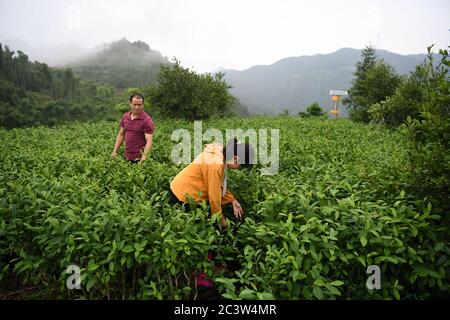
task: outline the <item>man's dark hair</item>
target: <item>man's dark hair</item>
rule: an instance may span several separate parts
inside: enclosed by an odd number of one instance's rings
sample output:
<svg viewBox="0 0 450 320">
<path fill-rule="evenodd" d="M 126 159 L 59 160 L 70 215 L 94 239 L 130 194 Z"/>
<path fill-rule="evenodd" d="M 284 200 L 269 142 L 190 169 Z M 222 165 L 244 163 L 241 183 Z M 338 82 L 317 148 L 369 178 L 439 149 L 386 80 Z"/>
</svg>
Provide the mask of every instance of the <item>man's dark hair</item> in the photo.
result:
<svg viewBox="0 0 450 320">
<path fill-rule="evenodd" d="M 251 145 L 247 142 L 243 143 L 239 143 L 237 139 L 235 138 L 229 141 L 223 149 L 224 159 L 226 161 L 232 160 L 233 156 L 238 156 L 238 164 L 245 168 L 251 168 L 255 163 L 255 156 L 254 151 Z"/>
<path fill-rule="evenodd" d="M 145 102 L 144 97 L 141 93 L 133 93 L 130 97 L 129 101 L 130 101 L 131 104 L 133 98 L 138 97 L 140 100 L 141 98 L 143 102 Z"/>
</svg>

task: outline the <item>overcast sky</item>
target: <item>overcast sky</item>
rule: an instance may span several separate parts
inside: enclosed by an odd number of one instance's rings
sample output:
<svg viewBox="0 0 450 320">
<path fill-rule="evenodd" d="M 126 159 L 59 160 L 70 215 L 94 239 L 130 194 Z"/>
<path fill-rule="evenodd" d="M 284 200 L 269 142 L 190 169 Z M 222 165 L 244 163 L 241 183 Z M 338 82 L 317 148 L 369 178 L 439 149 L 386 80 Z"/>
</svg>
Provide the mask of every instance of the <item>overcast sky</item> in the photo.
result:
<svg viewBox="0 0 450 320">
<path fill-rule="evenodd" d="M 9 39 L 21 39 L 34 46 L 45 45 L 58 45 L 72 42 L 90 48 L 125 37 L 132 41 L 141 40 L 147 42 L 151 48 L 170 58 L 174 56 L 181 60 L 182 64 L 200 72 L 211 72 L 219 67 L 242 70 L 258 64 L 270 64 L 284 57 L 329 53 L 344 47 L 361 48 L 370 43 L 379 48 L 402 54 L 425 53 L 427 45 L 435 43 L 437 48 L 446 48 L 450 43 L 450 0 L 149 0 L 0 0 L 0 42 Z"/>
</svg>

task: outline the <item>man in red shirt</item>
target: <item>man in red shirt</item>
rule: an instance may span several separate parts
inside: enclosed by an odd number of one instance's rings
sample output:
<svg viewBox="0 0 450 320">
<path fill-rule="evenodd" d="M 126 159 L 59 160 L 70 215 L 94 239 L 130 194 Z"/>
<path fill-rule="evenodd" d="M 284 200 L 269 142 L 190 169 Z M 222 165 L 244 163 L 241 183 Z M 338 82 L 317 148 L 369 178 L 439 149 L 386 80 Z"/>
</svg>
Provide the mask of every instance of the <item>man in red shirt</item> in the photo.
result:
<svg viewBox="0 0 450 320">
<path fill-rule="evenodd" d="M 124 140 L 125 140 L 125 158 L 132 163 L 141 163 L 146 160 L 152 147 L 153 137 L 155 126 L 152 119 L 144 110 L 144 98 L 142 94 L 137 93 L 130 96 L 130 105 L 131 111 L 124 114 L 120 123 L 120 127 L 112 154 L 112 158 L 116 158 L 119 150 Z"/>
</svg>

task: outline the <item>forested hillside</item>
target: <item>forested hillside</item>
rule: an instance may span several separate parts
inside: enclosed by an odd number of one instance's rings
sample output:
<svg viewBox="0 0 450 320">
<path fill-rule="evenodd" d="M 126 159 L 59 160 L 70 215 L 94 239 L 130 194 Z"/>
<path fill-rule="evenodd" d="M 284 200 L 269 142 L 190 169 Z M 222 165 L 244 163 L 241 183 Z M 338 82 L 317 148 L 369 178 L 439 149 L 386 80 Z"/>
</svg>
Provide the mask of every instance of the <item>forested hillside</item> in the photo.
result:
<svg viewBox="0 0 450 320">
<path fill-rule="evenodd" d="M 170 64 L 170 62 L 157 51 L 150 49 L 149 45 L 141 41 L 131 42 L 124 38 L 108 45 L 100 51 L 95 53 L 90 57 L 68 65 L 73 69 L 74 73 L 84 79 L 88 79 L 112 86 L 119 89 L 125 89 L 131 87 L 141 87 L 147 84 L 155 81 L 161 64 Z"/>
<path fill-rule="evenodd" d="M 113 87 L 105 85 L 100 85 L 90 80 L 82 80 L 73 73 L 71 69 L 61 69 L 51 68 L 44 63 L 30 61 L 27 55 L 21 51 L 15 52 L 0 43 L 0 125 L 9 128 L 41 124 L 52 125 L 62 121 L 77 120 L 89 120 L 115 118 L 113 108 L 117 93 Z"/>
</svg>

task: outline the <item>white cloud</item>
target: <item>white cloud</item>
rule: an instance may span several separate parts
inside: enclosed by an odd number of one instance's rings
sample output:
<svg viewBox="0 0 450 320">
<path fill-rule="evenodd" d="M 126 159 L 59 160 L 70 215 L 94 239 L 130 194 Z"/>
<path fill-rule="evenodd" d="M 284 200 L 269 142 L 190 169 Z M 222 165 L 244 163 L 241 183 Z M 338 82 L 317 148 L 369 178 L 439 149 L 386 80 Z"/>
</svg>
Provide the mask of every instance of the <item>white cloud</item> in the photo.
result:
<svg viewBox="0 0 450 320">
<path fill-rule="evenodd" d="M 270 64 L 283 57 L 328 53 L 343 47 L 361 48 L 370 42 L 382 48 L 403 54 L 424 52 L 427 45 L 434 43 L 443 49 L 450 43 L 448 19 L 450 0 L 423 1 L 419 0 L 261 0 L 133 0 L 124 1 L 114 0 L 42 0 L 38 1 L 24 0 L 0 0 L 0 41 L 10 38 L 20 38 L 32 44 L 59 44 L 74 42 L 86 47 L 92 47 L 125 37 L 132 41 L 143 40 L 169 58 L 175 56 L 186 66 L 192 66 L 199 71 L 211 71 L 219 67 L 242 69 L 258 64 Z"/>
</svg>

